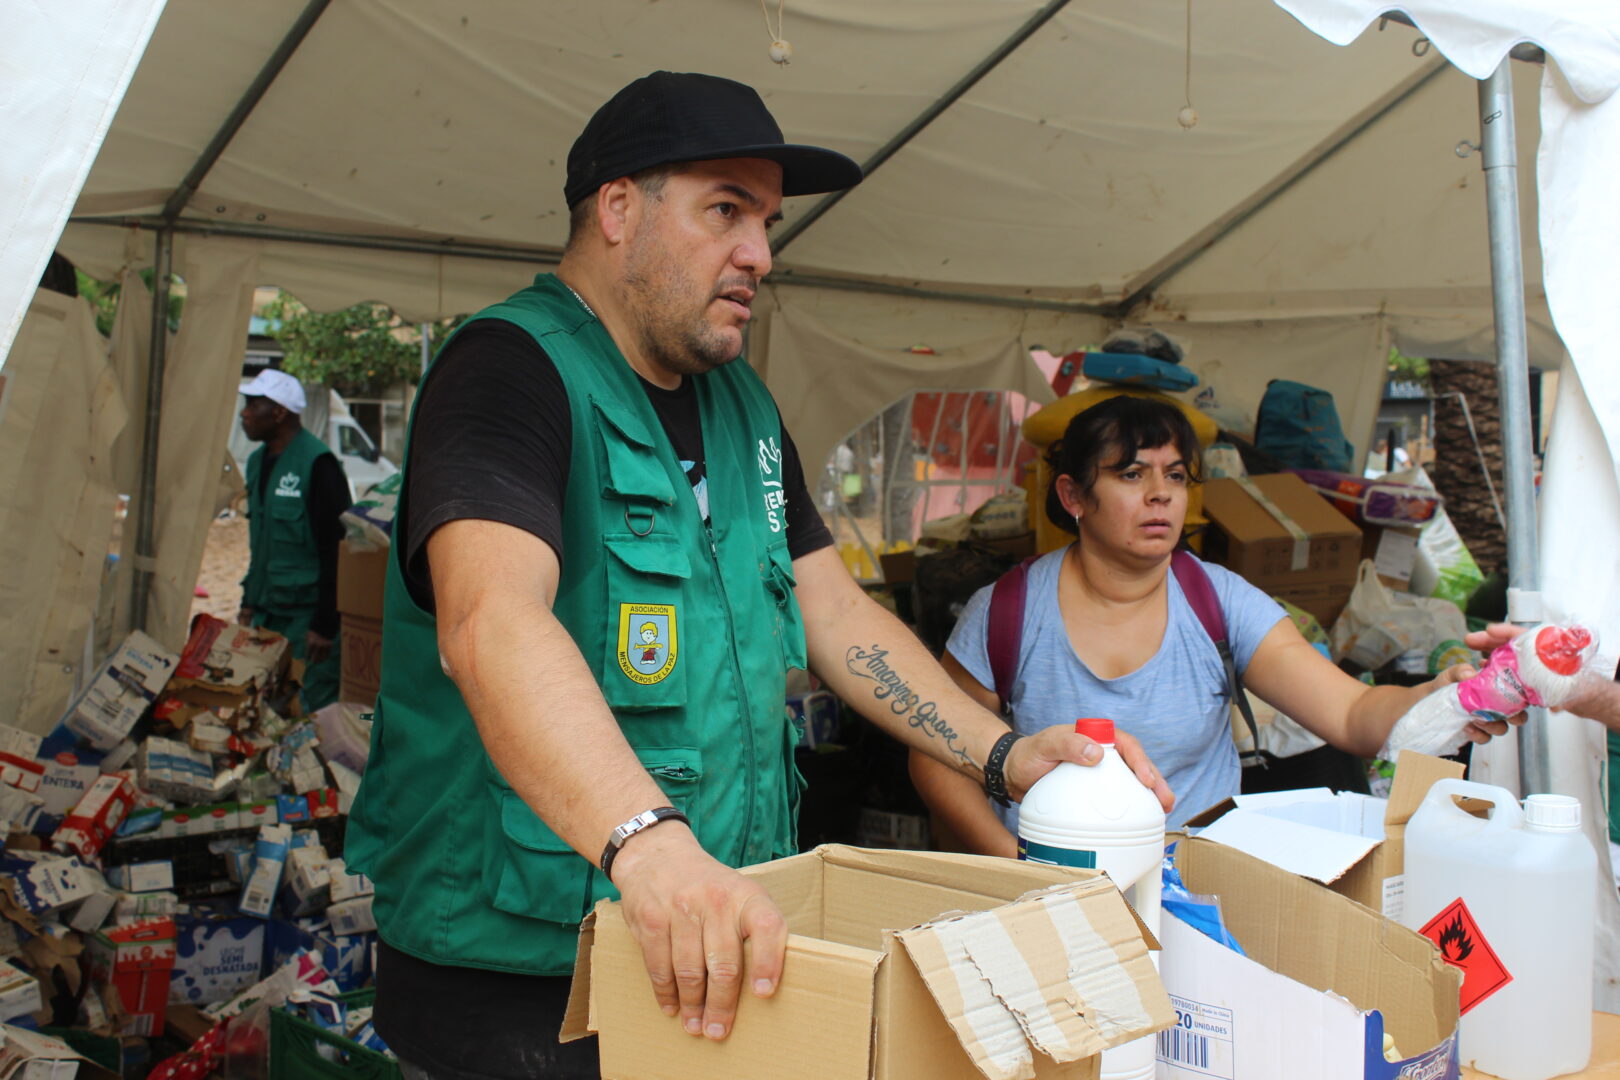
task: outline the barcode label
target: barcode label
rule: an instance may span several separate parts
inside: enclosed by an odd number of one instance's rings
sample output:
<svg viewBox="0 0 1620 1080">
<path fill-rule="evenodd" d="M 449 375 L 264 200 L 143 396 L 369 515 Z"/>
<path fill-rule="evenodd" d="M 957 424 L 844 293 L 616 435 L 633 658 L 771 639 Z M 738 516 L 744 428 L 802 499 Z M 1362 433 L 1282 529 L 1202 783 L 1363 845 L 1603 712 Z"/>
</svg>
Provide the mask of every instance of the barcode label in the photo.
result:
<svg viewBox="0 0 1620 1080">
<path fill-rule="evenodd" d="M 1162 1064 L 1159 1075 L 1163 1077 L 1207 1077 L 1231 1080 L 1235 1078 L 1234 1029 L 1232 1011 L 1172 995 L 1170 999 L 1176 1013 L 1176 1026 L 1157 1034 L 1157 1058 Z"/>
<path fill-rule="evenodd" d="M 1211 1059 L 1209 1038 L 1175 1027 L 1158 1033 L 1158 1056 L 1168 1061 L 1183 1063 L 1201 1070 L 1207 1070 Z"/>
</svg>

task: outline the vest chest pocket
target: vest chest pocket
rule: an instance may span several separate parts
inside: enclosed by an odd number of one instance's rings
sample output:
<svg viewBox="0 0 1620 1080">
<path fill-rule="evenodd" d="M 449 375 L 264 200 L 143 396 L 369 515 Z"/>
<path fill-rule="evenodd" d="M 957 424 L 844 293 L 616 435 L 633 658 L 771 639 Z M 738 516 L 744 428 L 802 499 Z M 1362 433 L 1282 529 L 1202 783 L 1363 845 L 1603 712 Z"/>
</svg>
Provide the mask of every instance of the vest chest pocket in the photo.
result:
<svg viewBox="0 0 1620 1080">
<path fill-rule="evenodd" d="M 498 802 L 502 842 L 486 855 L 483 874 L 495 908 L 507 913 L 575 927 L 597 900 L 618 895 L 593 862 L 581 857 L 532 811 L 516 792 L 503 783 L 490 783 Z M 638 759 L 660 786 L 670 803 L 697 822 L 701 807 L 697 797 L 703 770 L 700 751 L 689 748 L 651 748 L 635 750 Z"/>
<path fill-rule="evenodd" d="M 762 570 L 766 587 L 776 604 L 775 632 L 783 657 L 785 668 L 807 668 L 806 645 L 802 617 L 794 590 L 796 583 L 792 568 L 792 560 L 787 544 L 785 540 L 769 549 Z"/>
<path fill-rule="evenodd" d="M 687 703 L 686 674 L 680 643 L 686 584 L 691 575 L 690 561 L 680 542 L 668 534 L 650 533 L 646 535 L 607 535 L 602 540 L 611 557 L 606 560 L 607 609 L 602 615 L 610 623 L 601 683 L 604 699 L 612 709 L 633 711 L 681 707 Z"/>
</svg>

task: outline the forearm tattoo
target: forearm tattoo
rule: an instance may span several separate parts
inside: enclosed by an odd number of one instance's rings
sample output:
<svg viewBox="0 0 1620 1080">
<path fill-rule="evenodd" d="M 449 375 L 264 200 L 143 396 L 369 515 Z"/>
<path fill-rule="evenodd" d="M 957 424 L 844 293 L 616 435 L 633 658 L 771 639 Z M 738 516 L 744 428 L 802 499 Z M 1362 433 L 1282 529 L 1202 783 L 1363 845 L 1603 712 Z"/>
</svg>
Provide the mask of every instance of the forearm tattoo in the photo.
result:
<svg viewBox="0 0 1620 1080">
<path fill-rule="evenodd" d="M 873 697 L 884 704 L 895 716 L 904 718 L 909 726 L 923 731 L 928 737 L 940 739 L 960 764 L 975 772 L 982 770 L 960 744 L 960 736 L 946 720 L 939 715 L 936 703 L 924 700 L 889 663 L 889 651 L 875 644 L 868 649 L 853 645 L 846 653 L 846 668 L 852 675 L 875 682 Z"/>
</svg>

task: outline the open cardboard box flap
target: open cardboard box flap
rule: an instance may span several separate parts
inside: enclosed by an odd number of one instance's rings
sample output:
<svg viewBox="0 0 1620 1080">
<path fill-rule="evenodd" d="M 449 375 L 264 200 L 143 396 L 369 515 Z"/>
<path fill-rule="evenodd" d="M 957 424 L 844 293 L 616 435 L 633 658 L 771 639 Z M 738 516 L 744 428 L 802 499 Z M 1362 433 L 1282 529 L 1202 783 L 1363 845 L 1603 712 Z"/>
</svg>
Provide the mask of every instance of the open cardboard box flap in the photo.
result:
<svg viewBox="0 0 1620 1080">
<path fill-rule="evenodd" d="M 1461 776 L 1464 768 L 1458 763 L 1404 750 L 1399 759 L 1389 800 L 1385 801 L 1345 792 L 1335 796 L 1323 788 L 1231 798 L 1191 819 L 1189 825 L 1202 827 L 1201 838 L 1241 850 L 1276 866 L 1324 884 L 1335 883 L 1408 822 L 1435 781 Z"/>
<path fill-rule="evenodd" d="M 784 979 L 772 999 L 741 994 L 734 1031 L 722 1044 L 687 1036 L 657 1008 L 636 943 L 617 904 L 603 901 L 582 926 L 573 986 L 561 1036 L 565 1041 L 603 1032 L 603 1074 L 620 1078 L 723 1075 L 797 1078 L 896 1076 L 890 1044 L 948 1024 L 978 1071 L 992 1080 L 1036 1077 L 1035 1048 L 1056 1063 L 1081 1061 L 1105 1048 L 1172 1026 L 1175 1014 L 1154 970 L 1141 924 L 1112 883 L 1100 874 L 985 857 L 897 851 L 874 852 L 832 845 L 798 856 L 742 870 L 765 885 L 782 911 L 790 930 Z M 930 1067 L 908 1055 L 908 1067 Z"/>
<path fill-rule="evenodd" d="M 1196 838 L 1179 842 L 1174 860 L 1189 891 L 1220 897 L 1225 926 L 1242 944 L 1247 957 L 1223 953 L 1233 970 L 1257 965 L 1306 987 L 1347 1001 L 1358 1011 L 1381 1010 L 1384 1028 L 1404 1052 L 1417 1053 L 1436 1046 L 1454 1033 L 1459 1016 L 1458 995 L 1463 973 L 1445 963 L 1427 939 L 1311 882 L 1227 846 Z M 1294 1008 L 1294 1002 L 1267 998 L 1266 1009 Z"/>
</svg>

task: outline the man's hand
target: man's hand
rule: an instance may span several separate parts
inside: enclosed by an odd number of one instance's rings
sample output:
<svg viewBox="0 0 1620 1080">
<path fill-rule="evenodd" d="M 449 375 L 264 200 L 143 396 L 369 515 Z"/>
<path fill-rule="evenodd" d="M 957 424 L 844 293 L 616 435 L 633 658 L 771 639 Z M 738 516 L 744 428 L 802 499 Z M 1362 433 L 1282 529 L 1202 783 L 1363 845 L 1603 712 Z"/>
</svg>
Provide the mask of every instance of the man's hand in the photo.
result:
<svg viewBox="0 0 1620 1080">
<path fill-rule="evenodd" d="M 667 821 L 630 838 L 613 863 L 613 881 L 621 892 L 626 920 L 640 944 L 656 998 L 667 1016 L 679 1014 L 686 1032 L 720 1041 L 731 1031 L 743 978 L 749 977 L 754 995 L 767 998 L 774 993 L 783 969 L 787 932 L 785 919 L 761 885 L 718 862 L 702 850 L 688 828 L 677 821 Z M 746 963 L 742 942 L 751 943 Z"/>
<path fill-rule="evenodd" d="M 236 617 L 237 623 L 243 627 L 247 627 L 251 626 L 254 613 L 253 609 L 244 605 L 239 610 Z"/>
<path fill-rule="evenodd" d="M 1096 765 L 1103 757 L 1102 748 L 1092 740 L 1077 733 L 1069 725 L 1054 725 L 1034 735 L 1019 739 L 1013 746 L 1004 767 L 1009 794 L 1020 802 L 1032 785 L 1065 760 L 1087 766 Z M 1175 797 L 1135 738 L 1116 729 L 1116 748 L 1140 781 L 1155 794 L 1166 812 L 1173 808 Z"/>
<path fill-rule="evenodd" d="M 313 630 L 306 632 L 305 645 L 305 661 L 308 666 L 312 667 L 319 664 L 330 656 L 334 643 L 334 639 L 322 635 Z"/>
<path fill-rule="evenodd" d="M 1593 674 L 1584 674 L 1575 694 L 1554 710 L 1568 712 L 1600 722 L 1612 731 L 1620 732 L 1620 687 L 1615 682 Z M 1505 623 L 1492 623 L 1484 630 L 1468 634 L 1463 641 L 1469 648 L 1486 653 L 1512 640 L 1529 628 Z"/>
</svg>

